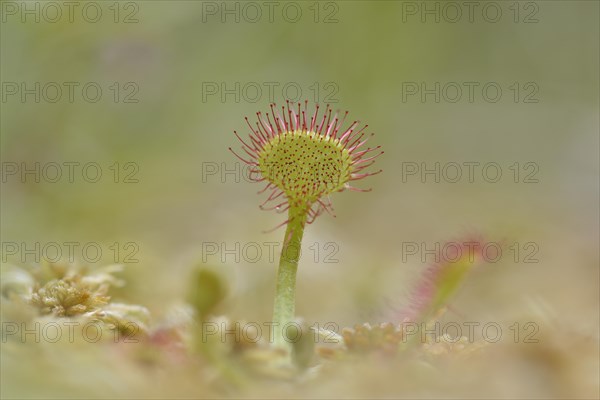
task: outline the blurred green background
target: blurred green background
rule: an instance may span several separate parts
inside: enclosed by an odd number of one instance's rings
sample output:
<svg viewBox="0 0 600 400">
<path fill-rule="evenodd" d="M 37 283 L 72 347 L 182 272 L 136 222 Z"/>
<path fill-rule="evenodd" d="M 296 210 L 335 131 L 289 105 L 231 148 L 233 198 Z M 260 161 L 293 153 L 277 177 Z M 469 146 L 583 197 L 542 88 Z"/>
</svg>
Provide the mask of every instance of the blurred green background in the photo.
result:
<svg viewBox="0 0 600 400">
<path fill-rule="evenodd" d="M 350 111 L 350 119 L 361 119 L 375 134 L 370 143 L 382 145 L 386 153 L 376 163 L 384 172 L 357 185 L 374 189 L 369 193 L 343 193 L 332 196 L 338 217 L 322 216 L 305 231 L 305 245 L 336 243 L 335 263 L 316 261 L 306 252 L 299 269 L 297 313 L 309 321 L 333 321 L 341 326 L 384 318 L 387 300 L 400 305 L 424 264 L 416 255 L 403 261 L 402 242 L 443 242 L 481 231 L 487 240 L 538 244 L 537 263 L 514 262 L 511 254 L 474 272 L 453 305 L 465 319 L 479 321 L 541 320 L 539 309 L 585 335 L 598 338 L 599 104 L 599 4 L 594 1 L 495 2 L 503 14 L 496 23 L 485 20 L 481 11 L 487 3 L 479 1 L 471 23 L 463 6 L 461 20 L 452 24 L 454 11 L 440 3 L 440 23 L 427 13 L 423 23 L 420 9 L 436 7 L 434 2 L 353 1 L 335 2 L 298 2 L 284 14 L 285 2 L 277 3 L 271 23 L 264 3 L 256 2 L 263 14 L 256 23 L 247 3 L 174 1 L 96 2 L 103 16 L 94 24 L 82 17 L 83 1 L 70 22 L 66 15 L 56 21 L 44 2 L 26 2 L 32 10 L 39 4 L 41 20 L 21 15 L 25 2 L 2 2 L 1 73 L 2 84 L 1 151 L 4 174 L 8 164 L 97 162 L 104 174 L 98 183 L 87 183 L 75 167 L 75 182 L 23 181 L 18 175 L 2 176 L 2 242 L 32 243 L 95 242 L 101 244 L 105 262 L 112 262 L 111 244 L 137 243 L 136 263 L 126 263 L 127 286 L 114 294 L 117 299 L 147 306 L 157 320 L 183 301 L 191 268 L 203 262 L 223 271 L 231 286 L 227 313 L 234 317 L 262 321 L 270 319 L 276 263 L 264 254 L 258 262 L 202 254 L 207 242 L 227 246 L 282 241 L 283 230 L 261 234 L 284 220 L 284 216 L 257 209 L 265 197 L 255 195 L 260 187 L 232 174 L 221 180 L 222 167 L 235 168 L 237 160 L 226 148 L 240 146 L 232 131 L 248 132 L 243 117 L 266 111 L 270 101 L 285 102 L 284 85 L 302 88 L 302 98 Z M 485 182 L 477 168 L 473 184 L 464 177 L 456 183 L 402 176 L 403 163 L 470 162 L 498 162 L 504 175 L 498 183 Z M 466 88 L 457 103 L 418 94 L 403 99 L 403 91 L 413 82 L 426 85 L 477 82 L 472 103 L 468 101 Z M 8 92 L 25 81 L 27 87 L 50 82 L 77 82 L 73 103 L 64 94 L 56 103 Z M 532 162 L 538 166 L 537 183 L 513 182 L 512 164 Z M 597 361 L 576 384 L 566 384 L 565 393 L 587 395 L 598 374 Z M 91 81 L 102 87 L 102 99 L 94 103 L 84 99 L 80 88 Z M 485 101 L 480 88 L 491 81 L 503 88 L 498 102 Z M 137 184 L 123 182 L 127 162 L 135 163 Z M 229 89 L 248 86 L 248 92 L 221 96 L 221 82 Z M 535 103 L 523 102 L 533 86 L 537 88 Z M 113 182 L 113 163 L 119 162 L 120 183 Z M 218 165 L 218 174 L 205 176 L 207 165 Z M 239 24 L 235 14 L 222 14 L 226 8 L 239 10 Z M 267 85 L 274 84 L 274 98 L 270 100 Z M 255 83 L 263 89 L 259 96 L 251 89 Z M 293 23 L 296 7 L 303 14 Z M 515 102 L 514 82 L 520 89 Z M 20 264 L 19 255 L 7 259 Z M 217 84 L 218 94 L 207 92 Z"/>
</svg>

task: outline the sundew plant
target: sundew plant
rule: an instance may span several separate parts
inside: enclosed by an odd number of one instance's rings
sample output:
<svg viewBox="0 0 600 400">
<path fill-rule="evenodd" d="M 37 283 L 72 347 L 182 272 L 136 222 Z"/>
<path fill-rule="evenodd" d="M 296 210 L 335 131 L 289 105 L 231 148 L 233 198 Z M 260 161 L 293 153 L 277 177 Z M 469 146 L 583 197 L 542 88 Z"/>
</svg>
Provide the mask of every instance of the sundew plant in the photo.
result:
<svg viewBox="0 0 600 400">
<path fill-rule="evenodd" d="M 257 113 L 254 127 L 246 117 L 251 133 L 246 142 L 235 131 L 247 159 L 230 149 L 239 159 L 251 167 L 251 172 L 258 182 L 266 182 L 261 192 L 267 192 L 268 197 L 260 207 L 288 213 L 288 218 L 281 224 L 286 226 L 278 272 L 273 321 L 280 328 L 275 330 L 274 345 L 289 350 L 290 344 L 284 340 L 282 328 L 294 321 L 296 276 L 301 245 L 305 225 L 313 223 L 318 216 L 325 212 L 333 215 L 333 208 L 330 198 L 331 193 L 347 190 L 369 191 L 352 186 L 353 182 L 381 172 L 365 172 L 383 152 L 379 147 L 366 147 L 369 135 L 366 131 L 368 125 L 359 128 L 359 120 L 344 127 L 348 111 L 341 118 L 327 105 L 323 113 L 319 115 L 319 105 L 315 106 L 314 112 L 308 110 L 308 100 L 303 105 L 299 103 L 296 108 L 289 103 L 279 111 L 275 104 L 271 104 L 271 113 Z"/>
</svg>

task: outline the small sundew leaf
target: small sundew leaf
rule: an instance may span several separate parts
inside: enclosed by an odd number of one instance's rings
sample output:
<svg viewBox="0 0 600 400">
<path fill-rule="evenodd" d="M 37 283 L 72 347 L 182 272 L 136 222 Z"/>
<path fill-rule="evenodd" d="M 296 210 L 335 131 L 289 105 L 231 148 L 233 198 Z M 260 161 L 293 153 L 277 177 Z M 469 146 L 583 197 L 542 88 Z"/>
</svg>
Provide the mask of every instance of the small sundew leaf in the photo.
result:
<svg viewBox="0 0 600 400">
<path fill-rule="evenodd" d="M 189 296 L 189 301 L 196 311 L 199 319 L 202 320 L 206 318 L 225 297 L 226 293 L 226 285 L 218 274 L 206 268 L 201 268 L 194 271 L 192 280 L 193 282 Z"/>
<path fill-rule="evenodd" d="M 302 323 L 295 326 L 297 329 L 290 329 L 286 332 L 289 336 L 289 338 L 295 338 L 292 340 L 293 352 L 293 360 L 296 366 L 297 367 L 302 370 L 308 368 L 313 358 L 315 351 L 315 336 L 306 323 Z"/>
<path fill-rule="evenodd" d="M 483 260 L 481 239 L 452 242 L 444 246 L 444 254 L 439 256 L 442 261 L 428 267 L 411 295 L 409 308 L 401 314 L 403 322 L 427 322 L 443 310 L 473 267 Z"/>
</svg>

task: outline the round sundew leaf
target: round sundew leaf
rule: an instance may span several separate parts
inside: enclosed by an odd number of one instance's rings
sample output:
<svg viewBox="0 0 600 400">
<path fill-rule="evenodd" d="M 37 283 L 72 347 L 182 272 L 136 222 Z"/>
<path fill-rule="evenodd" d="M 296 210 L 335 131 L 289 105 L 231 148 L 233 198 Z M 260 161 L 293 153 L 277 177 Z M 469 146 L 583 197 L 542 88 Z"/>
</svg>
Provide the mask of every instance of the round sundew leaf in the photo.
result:
<svg viewBox="0 0 600 400">
<path fill-rule="evenodd" d="M 344 185 L 349 181 L 352 168 L 350 153 L 340 144 L 339 140 L 308 131 L 296 130 L 297 131 L 286 132 L 271 139 L 264 147 L 258 157 L 258 165 L 262 176 L 283 191 L 289 199 L 300 200 L 311 203 L 321 197 L 343 189 Z"/>
<path fill-rule="evenodd" d="M 366 144 L 370 136 L 365 131 L 369 125 L 360 126 L 358 119 L 345 126 L 347 110 L 341 117 L 327 105 L 322 114 L 317 104 L 312 115 L 308 109 L 308 101 L 304 101 L 304 106 L 300 103 L 295 106 L 289 102 L 279 110 L 275 104 L 270 105 L 271 113 L 256 112 L 256 122 L 252 123 L 246 116 L 245 120 L 252 133 L 245 139 L 233 131 L 242 146 L 240 151 L 229 150 L 241 161 L 249 166 L 249 177 L 252 181 L 268 183 L 258 194 L 267 193 L 267 198 L 259 207 L 264 210 L 288 211 L 289 218 L 277 227 L 287 224 L 299 214 L 305 215 L 307 223 L 312 223 L 323 211 L 335 216 L 329 195 L 334 192 L 345 190 L 364 192 L 371 190 L 356 188 L 351 181 L 357 181 L 382 172 L 382 169 L 371 173 L 367 170 L 383 152 L 381 146 L 367 147 Z"/>
</svg>

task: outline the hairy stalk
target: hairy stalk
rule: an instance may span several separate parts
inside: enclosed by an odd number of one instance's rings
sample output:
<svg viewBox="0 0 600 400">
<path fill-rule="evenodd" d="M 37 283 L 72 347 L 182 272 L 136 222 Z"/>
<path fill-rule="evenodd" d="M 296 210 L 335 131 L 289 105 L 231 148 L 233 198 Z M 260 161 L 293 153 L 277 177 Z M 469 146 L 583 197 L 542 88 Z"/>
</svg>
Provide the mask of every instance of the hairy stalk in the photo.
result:
<svg viewBox="0 0 600 400">
<path fill-rule="evenodd" d="M 288 217 L 289 217 L 284 239 L 277 276 L 277 282 L 273 318 L 274 328 L 274 332 L 273 342 L 275 347 L 284 348 L 290 355 L 292 347 L 285 335 L 285 331 L 286 325 L 294 321 L 295 315 L 295 296 L 296 276 L 300 252 L 303 233 L 307 217 L 307 211 L 306 207 L 290 207 Z"/>
</svg>

